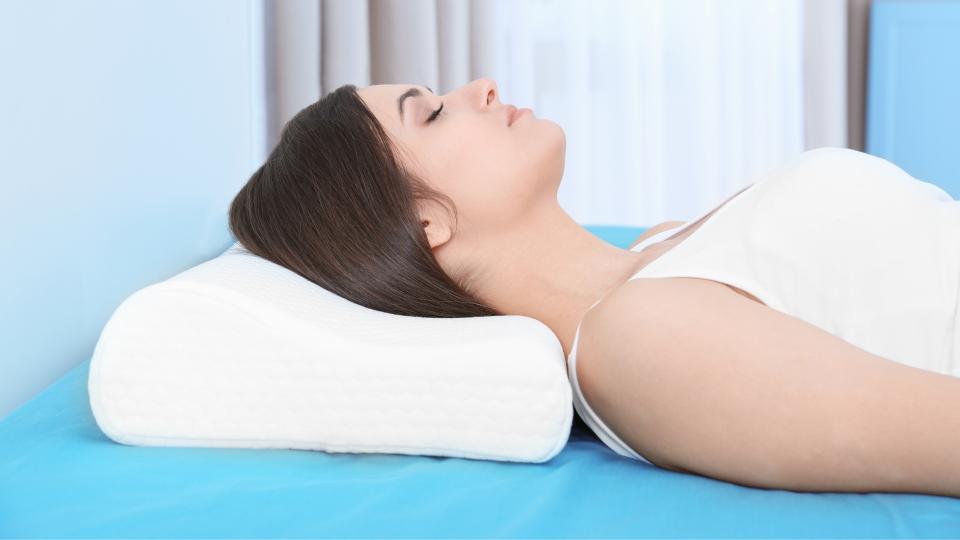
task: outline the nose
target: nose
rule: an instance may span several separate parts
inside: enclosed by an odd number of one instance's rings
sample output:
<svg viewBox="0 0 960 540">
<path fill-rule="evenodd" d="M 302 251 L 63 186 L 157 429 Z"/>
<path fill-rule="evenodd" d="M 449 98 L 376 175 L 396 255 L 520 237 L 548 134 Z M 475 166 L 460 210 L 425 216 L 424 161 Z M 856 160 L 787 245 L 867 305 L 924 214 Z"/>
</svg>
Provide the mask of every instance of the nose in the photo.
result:
<svg viewBox="0 0 960 540">
<path fill-rule="evenodd" d="M 496 83 L 493 79 L 481 79 L 486 82 L 484 82 L 484 86 L 485 90 L 484 94 L 485 104 L 490 105 L 494 103 L 499 103 L 499 94 Z"/>
<path fill-rule="evenodd" d="M 479 95 L 479 103 L 481 108 L 484 108 L 494 104 L 499 103 L 499 95 L 496 83 L 492 78 L 481 78 L 472 82 L 471 85 L 474 85 Z"/>
</svg>

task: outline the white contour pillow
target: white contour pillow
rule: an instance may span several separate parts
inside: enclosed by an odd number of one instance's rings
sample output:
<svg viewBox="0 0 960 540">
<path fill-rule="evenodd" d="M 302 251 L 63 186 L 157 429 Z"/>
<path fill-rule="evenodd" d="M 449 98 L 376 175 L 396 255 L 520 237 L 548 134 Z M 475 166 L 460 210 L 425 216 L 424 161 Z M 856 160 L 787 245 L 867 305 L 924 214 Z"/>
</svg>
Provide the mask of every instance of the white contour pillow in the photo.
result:
<svg viewBox="0 0 960 540">
<path fill-rule="evenodd" d="M 573 419 L 572 394 L 560 341 L 543 322 L 520 315 L 456 318 L 404 317 L 363 307 L 324 289 L 292 271 L 253 254 L 236 242 L 221 255 L 133 293 L 116 308 L 102 331 L 91 359 L 88 386 L 91 407 L 99 428 L 117 443 L 141 446 L 169 446 L 302 449 L 332 452 L 411 454 L 536 463 L 548 461 L 565 447 Z"/>
</svg>

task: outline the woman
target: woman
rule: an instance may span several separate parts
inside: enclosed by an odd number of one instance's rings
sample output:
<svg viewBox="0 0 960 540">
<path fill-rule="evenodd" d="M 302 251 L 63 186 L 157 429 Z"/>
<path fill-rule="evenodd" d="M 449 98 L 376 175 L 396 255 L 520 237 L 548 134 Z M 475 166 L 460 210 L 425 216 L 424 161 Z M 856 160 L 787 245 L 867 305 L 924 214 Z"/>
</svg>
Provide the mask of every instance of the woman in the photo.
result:
<svg viewBox="0 0 960 540">
<path fill-rule="evenodd" d="M 675 471 L 690 472 L 750 486 L 806 491 L 898 491 L 960 496 L 960 379 L 950 374 L 960 363 L 956 310 L 960 285 L 960 205 L 939 188 L 911 177 L 887 161 L 851 150 L 831 148 L 807 152 L 734 195 L 693 222 L 663 222 L 647 230 L 630 249 L 618 249 L 585 230 L 559 207 L 556 196 L 564 167 L 565 135 L 557 124 L 500 102 L 494 81 L 480 78 L 441 97 L 417 85 L 342 86 L 300 112 L 285 125 L 279 144 L 232 202 L 229 227 L 245 247 L 356 303 L 390 313 L 436 318 L 515 314 L 539 318 L 557 334 L 566 355 L 578 413 L 616 452 Z"/>
</svg>

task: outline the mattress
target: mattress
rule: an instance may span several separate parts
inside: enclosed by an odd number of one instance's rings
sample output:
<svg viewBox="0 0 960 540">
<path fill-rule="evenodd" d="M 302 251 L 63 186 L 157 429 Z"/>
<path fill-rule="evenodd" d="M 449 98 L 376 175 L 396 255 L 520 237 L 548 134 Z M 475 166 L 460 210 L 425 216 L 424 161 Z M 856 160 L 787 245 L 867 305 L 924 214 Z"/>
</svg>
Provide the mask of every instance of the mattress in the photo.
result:
<svg viewBox="0 0 960 540">
<path fill-rule="evenodd" d="M 141 447 L 116 444 L 98 429 L 89 407 L 87 358 L 0 422 L 0 537 L 208 537 L 518 537 L 742 537 L 923 538 L 960 536 L 960 499 L 920 494 L 882 493 L 809 493 L 753 488 L 691 474 L 669 471 L 614 454 L 576 417 L 569 441 L 561 453 L 546 463 L 534 464 L 471 460 L 459 458 L 380 454 L 338 454 L 301 450 Z M 595 227 L 593 232 L 624 248 L 644 229 Z"/>
</svg>

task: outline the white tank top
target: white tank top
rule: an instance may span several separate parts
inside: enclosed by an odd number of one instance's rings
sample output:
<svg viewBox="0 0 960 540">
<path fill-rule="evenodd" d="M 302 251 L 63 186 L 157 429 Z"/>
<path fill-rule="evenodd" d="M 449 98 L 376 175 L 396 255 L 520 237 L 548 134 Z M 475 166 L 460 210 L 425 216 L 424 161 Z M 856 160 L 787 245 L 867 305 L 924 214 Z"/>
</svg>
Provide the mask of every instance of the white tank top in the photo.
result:
<svg viewBox="0 0 960 540">
<path fill-rule="evenodd" d="M 915 367 L 960 377 L 960 203 L 938 186 L 912 177 L 888 160 L 846 148 L 825 147 L 803 152 L 727 201 L 694 232 L 629 278 L 680 277 L 704 278 L 731 285 L 753 295 L 769 307 L 808 322 L 874 354 Z M 576 350 L 580 329 L 578 325 L 567 363 L 576 412 L 606 445 L 621 455 L 651 463 L 630 448 L 600 420 L 586 402 L 576 379 Z M 698 221 L 699 217 L 675 228 L 659 232 L 630 249 L 635 251 L 680 232 Z"/>
</svg>

